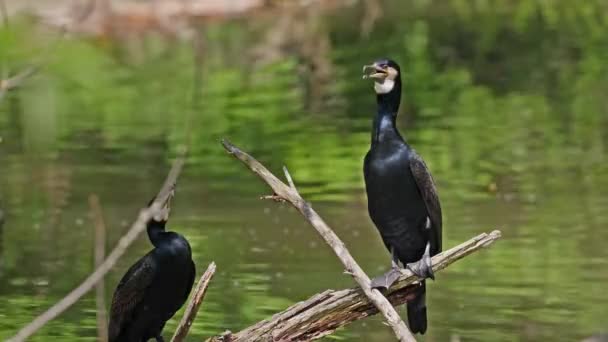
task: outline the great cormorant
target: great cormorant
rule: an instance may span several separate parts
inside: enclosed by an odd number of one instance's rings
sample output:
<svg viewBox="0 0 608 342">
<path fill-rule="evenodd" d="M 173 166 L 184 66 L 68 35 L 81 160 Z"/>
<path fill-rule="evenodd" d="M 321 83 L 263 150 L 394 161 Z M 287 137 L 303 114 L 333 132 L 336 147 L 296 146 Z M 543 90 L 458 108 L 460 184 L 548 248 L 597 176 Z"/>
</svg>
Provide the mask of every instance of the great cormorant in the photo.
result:
<svg viewBox="0 0 608 342">
<path fill-rule="evenodd" d="M 195 275 L 195 266 L 191 256 L 191 249 L 187 240 L 181 235 L 174 232 L 165 231 L 169 210 L 169 202 L 173 195 L 172 192 L 164 206 L 161 215 L 150 220 L 147 225 L 147 233 L 154 248 L 130 267 L 119 283 L 113 297 L 110 313 L 109 332 L 109 342 L 142 342 L 154 338 L 158 342 L 164 341 L 161 334 L 165 324 L 181 307 L 187 299 L 191 291 Z"/>
<path fill-rule="evenodd" d="M 441 251 L 442 231 L 442 217 L 440 204 L 434 181 L 422 158 L 403 139 L 396 127 L 396 119 L 401 97 L 401 85 L 400 68 L 394 61 L 387 59 L 376 60 L 372 65 L 364 66 L 364 78 L 373 79 L 377 100 L 377 113 L 373 123 L 371 147 L 364 160 L 364 173 L 368 202 L 368 211 L 382 238 L 385 245 L 392 255 L 392 269 L 385 274 L 372 280 L 372 286 L 376 288 L 389 288 L 399 275 L 398 268 L 399 261 L 421 278 L 434 277 L 429 258 Z M 425 334 L 427 327 L 425 296 L 426 289 L 424 279 L 416 292 L 415 298 L 407 303 L 409 327 L 415 333 Z"/>
</svg>

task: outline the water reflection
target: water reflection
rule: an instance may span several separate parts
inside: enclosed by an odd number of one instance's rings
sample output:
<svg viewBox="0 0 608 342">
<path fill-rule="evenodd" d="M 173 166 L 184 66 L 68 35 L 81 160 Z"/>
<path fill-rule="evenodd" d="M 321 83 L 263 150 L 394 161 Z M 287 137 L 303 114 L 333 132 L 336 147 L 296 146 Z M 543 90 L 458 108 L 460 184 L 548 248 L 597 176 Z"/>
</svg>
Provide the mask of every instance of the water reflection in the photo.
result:
<svg viewBox="0 0 608 342">
<path fill-rule="evenodd" d="M 577 340 L 606 328 L 608 313 L 604 285 L 608 280 L 608 261 L 603 244 L 607 240 L 608 174 L 608 122 L 606 112 L 607 71 L 606 25 L 592 13 L 605 13 L 601 0 L 576 4 L 564 0 L 545 4 L 523 1 L 499 1 L 490 8 L 477 1 L 412 1 L 404 8 L 401 1 L 368 1 L 336 11 L 309 10 L 274 18 L 265 17 L 208 25 L 202 33 L 206 39 L 201 87 L 195 89 L 192 44 L 150 36 L 139 41 L 108 44 L 82 39 L 64 41 L 47 69 L 0 103 L 0 203 L 7 219 L 0 231 L 0 338 L 5 337 L 65 294 L 92 270 L 93 227 L 86 215 L 88 194 L 95 193 L 100 197 L 108 227 L 108 245 L 113 245 L 161 182 L 178 145 L 184 141 L 186 125 L 193 131 L 191 155 L 179 185 L 171 227 L 189 237 L 199 273 L 214 259 L 219 269 L 193 330 L 192 341 L 228 329 L 236 331 L 321 290 L 353 285 L 319 237 L 287 206 L 256 200 L 268 189 L 223 152 L 218 140 L 227 136 L 276 171 L 287 164 L 302 193 L 327 220 L 370 274 L 380 273 L 388 258 L 368 218 L 362 180 L 362 158 L 367 150 L 374 103 L 366 82 L 359 81 L 360 66 L 377 56 L 389 54 L 405 65 L 405 103 L 399 118 L 402 132 L 425 158 L 438 182 L 446 217 L 445 246 L 452 246 L 482 231 L 501 228 L 505 238 L 492 249 L 447 269 L 429 286 L 430 328 L 425 340 L 445 341 L 456 336 L 464 341 Z M 38 334 L 33 340 L 95 338 L 94 296 L 89 296 Z M 0 56 L 15 69 L 44 46 L 29 22 L 18 22 L 0 34 L 4 47 Z M 339 332 L 336 338 L 366 341 L 391 340 L 391 332 L 377 319 L 369 319 Z M 142 237 L 107 280 L 108 298 L 124 270 L 151 247 Z M 195 114 L 189 119 L 193 91 L 199 94 Z M 165 331 L 173 331 L 177 322 L 172 320 Z"/>
</svg>

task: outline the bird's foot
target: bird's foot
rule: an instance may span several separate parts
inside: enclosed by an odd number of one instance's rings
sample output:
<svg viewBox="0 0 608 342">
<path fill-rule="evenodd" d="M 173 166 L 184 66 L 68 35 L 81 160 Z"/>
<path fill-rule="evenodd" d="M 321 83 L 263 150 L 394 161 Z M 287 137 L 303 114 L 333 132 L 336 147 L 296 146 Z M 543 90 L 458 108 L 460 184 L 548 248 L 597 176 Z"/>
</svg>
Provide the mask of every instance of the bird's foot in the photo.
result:
<svg viewBox="0 0 608 342">
<path fill-rule="evenodd" d="M 429 254 L 425 253 L 419 261 L 412 263 L 406 264 L 406 268 L 411 271 L 420 278 L 424 279 L 429 278 L 433 280 L 435 279 L 434 273 L 432 267 L 431 259 Z"/>
<path fill-rule="evenodd" d="M 165 342 L 165 341 L 162 335 L 160 334 L 159 334 L 155 337 L 156 341 L 157 342 Z"/>
<path fill-rule="evenodd" d="M 398 278 L 400 277 L 401 273 L 400 269 L 397 267 L 393 267 L 385 273 L 379 276 L 372 279 L 371 282 L 371 288 L 381 289 L 383 288 L 388 290 L 391 286 L 391 285 L 395 283 Z"/>
</svg>

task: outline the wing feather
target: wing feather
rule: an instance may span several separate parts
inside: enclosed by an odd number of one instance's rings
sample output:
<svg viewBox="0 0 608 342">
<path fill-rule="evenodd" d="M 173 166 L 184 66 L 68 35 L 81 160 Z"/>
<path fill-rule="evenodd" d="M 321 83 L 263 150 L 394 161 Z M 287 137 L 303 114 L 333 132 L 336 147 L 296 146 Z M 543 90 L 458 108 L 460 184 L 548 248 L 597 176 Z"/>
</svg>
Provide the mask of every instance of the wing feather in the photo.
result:
<svg viewBox="0 0 608 342">
<path fill-rule="evenodd" d="M 151 254 L 147 254 L 130 267 L 119 283 L 113 297 L 110 311 L 109 336 L 110 341 L 119 337 L 122 330 L 132 318 L 138 306 L 142 301 L 145 295 L 146 290 L 154 278 L 156 271 L 156 266 Z"/>
<path fill-rule="evenodd" d="M 426 207 L 431 223 L 431 254 L 433 255 L 442 251 L 442 211 L 438 195 L 434 181 L 426 165 L 421 157 L 416 152 L 412 152 L 412 155 L 410 159 L 410 170 L 416 182 L 421 195 Z"/>
</svg>

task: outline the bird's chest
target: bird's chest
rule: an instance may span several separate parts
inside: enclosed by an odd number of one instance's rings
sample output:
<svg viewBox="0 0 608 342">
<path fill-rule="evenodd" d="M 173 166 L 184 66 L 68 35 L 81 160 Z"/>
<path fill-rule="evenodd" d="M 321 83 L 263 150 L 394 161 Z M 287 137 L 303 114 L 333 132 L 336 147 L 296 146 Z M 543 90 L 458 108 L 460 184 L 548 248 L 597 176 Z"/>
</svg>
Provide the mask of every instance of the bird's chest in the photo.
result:
<svg viewBox="0 0 608 342">
<path fill-rule="evenodd" d="M 378 150 L 370 150 L 365 167 L 365 179 L 368 202 L 368 208 L 372 219 L 377 225 L 388 226 L 401 226 L 418 221 L 419 208 L 423 203 L 415 180 L 410 169 L 409 153 L 407 149 Z"/>
<path fill-rule="evenodd" d="M 372 150 L 369 152 L 365 167 L 365 175 L 366 187 L 369 199 L 374 202 L 388 202 L 400 199 L 409 191 L 413 189 L 414 184 L 409 167 L 409 160 L 407 151 L 400 149 L 393 149 L 386 151 L 378 151 Z"/>
</svg>

